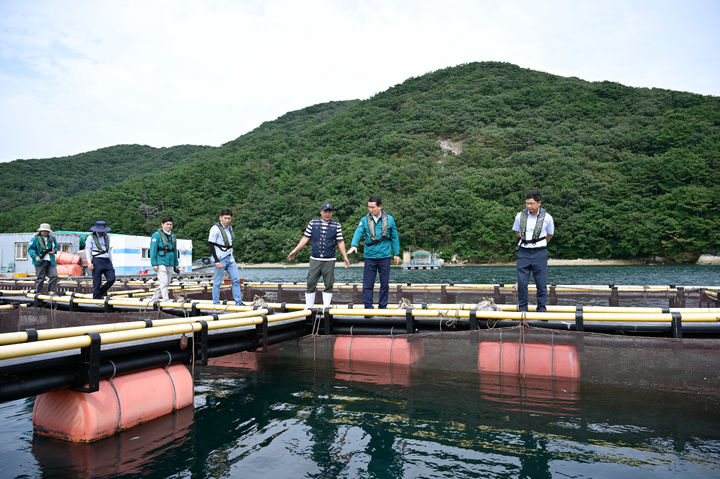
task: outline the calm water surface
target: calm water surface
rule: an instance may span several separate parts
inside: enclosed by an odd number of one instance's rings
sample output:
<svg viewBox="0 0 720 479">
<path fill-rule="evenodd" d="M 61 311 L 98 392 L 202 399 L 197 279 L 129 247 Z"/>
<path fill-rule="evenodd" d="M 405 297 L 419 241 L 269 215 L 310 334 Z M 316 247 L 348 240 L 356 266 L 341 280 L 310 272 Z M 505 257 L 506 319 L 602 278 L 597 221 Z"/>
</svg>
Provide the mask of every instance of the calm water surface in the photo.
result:
<svg viewBox="0 0 720 479">
<path fill-rule="evenodd" d="M 471 477 L 585 478 L 596 477 L 720 477 L 720 395 L 693 395 L 587 384 L 541 383 L 483 377 L 476 374 L 379 368 L 349 372 L 329 361 L 306 359 L 293 354 L 293 343 L 280 347 L 282 354 L 269 354 L 257 364 L 236 364 L 243 367 L 208 367 L 195 369 L 195 406 L 90 445 L 72 445 L 33 436 L 32 429 L 32 398 L 0 404 L 0 478 L 75 477 L 217 478 L 244 477 L 329 478 Z M 666 284 L 707 285 L 720 283 L 720 267 L 654 266 L 646 267 L 551 267 L 551 280 L 560 284 Z M 471 267 L 424 271 L 392 271 L 391 282 L 514 283 L 513 267 Z M 244 269 L 240 275 L 252 281 L 304 281 L 306 270 L 290 268 L 279 270 Z M 362 270 L 338 268 L 338 281 L 358 281 Z"/>
</svg>

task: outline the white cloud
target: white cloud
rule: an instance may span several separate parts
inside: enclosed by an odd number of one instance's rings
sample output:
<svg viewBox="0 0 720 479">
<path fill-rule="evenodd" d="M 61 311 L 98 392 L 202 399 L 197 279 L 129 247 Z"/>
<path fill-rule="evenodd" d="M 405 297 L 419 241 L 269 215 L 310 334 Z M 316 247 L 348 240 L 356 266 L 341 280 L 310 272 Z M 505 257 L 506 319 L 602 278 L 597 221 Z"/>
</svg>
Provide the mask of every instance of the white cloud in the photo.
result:
<svg viewBox="0 0 720 479">
<path fill-rule="evenodd" d="M 547 72 L 591 80 L 610 80 L 633 86 L 658 87 L 720 95 L 717 22 L 720 18 L 720 4 L 713 1 L 690 1 L 677 8 L 674 2 L 467 1 L 334 1 L 330 0 L 208 1 L 2 1 L 0 5 L 0 162 L 20 158 L 62 156 L 127 142 L 167 146 L 185 143 L 219 145 L 287 112 L 324 101 L 366 98 L 412 76 L 470 61 L 500 60 Z"/>
</svg>

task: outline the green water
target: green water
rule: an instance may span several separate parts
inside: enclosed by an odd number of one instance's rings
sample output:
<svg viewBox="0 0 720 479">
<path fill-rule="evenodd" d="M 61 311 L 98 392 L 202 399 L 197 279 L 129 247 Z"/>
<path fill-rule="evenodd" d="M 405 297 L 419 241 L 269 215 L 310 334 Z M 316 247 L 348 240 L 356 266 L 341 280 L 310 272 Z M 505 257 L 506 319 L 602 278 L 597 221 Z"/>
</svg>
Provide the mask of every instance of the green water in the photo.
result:
<svg viewBox="0 0 720 479">
<path fill-rule="evenodd" d="M 4 417 L 0 440 L 0 477 L 82 477 L 219 478 L 223 477 L 356 478 L 446 477 L 450 478 L 517 477 L 539 478 L 560 477 L 718 477 L 720 470 L 720 402 L 717 398 L 583 385 L 552 387 L 552 394 L 541 385 L 510 381 L 506 390 L 485 389 L 478 374 L 394 370 L 391 376 L 355 370 L 351 375 L 327 362 L 276 357 L 258 370 L 218 367 L 197 368 L 195 410 L 189 408 L 92 445 L 70 445 L 31 436 L 31 399 L 0 405 Z"/>
<path fill-rule="evenodd" d="M 651 266 L 550 266 L 548 272 L 548 284 L 572 285 L 570 284 L 663 285 L 711 286 L 720 285 L 720 265 L 655 265 Z M 392 268 L 390 280 L 393 283 L 456 283 L 495 284 L 502 283 L 511 285 L 516 282 L 515 266 L 464 266 L 462 267 L 444 267 L 437 270 L 403 270 L 399 268 Z M 240 271 L 241 277 L 248 281 L 287 282 L 305 282 L 308 268 L 245 268 Z M 362 282 L 362 268 L 345 268 L 338 266 L 335 270 L 336 282 L 341 283 L 347 282 L 354 283 Z"/>
<path fill-rule="evenodd" d="M 290 478 L 409 478 L 422 477 L 477 478 L 720 477 L 720 395 L 671 393 L 589 383 L 531 382 L 515 378 L 494 382 L 476 373 L 375 368 L 346 371 L 342 366 L 293 354 L 291 343 L 280 348 L 288 354 L 267 355 L 256 369 L 232 367 L 195 367 L 195 405 L 94 444 L 77 446 L 33 436 L 32 429 L 32 398 L 0 404 L 0 478 L 70 477 L 219 478 L 251 477 Z M 720 267 L 655 266 L 647 267 L 551 267 L 551 280 L 560 284 L 668 284 L 704 285 L 720 283 Z M 513 267 L 473 267 L 423 271 L 392 271 L 392 282 L 513 283 Z M 241 274 L 249 281 L 304 281 L 305 269 L 244 269 Z M 362 271 L 338 269 L 338 281 L 358 281 Z"/>
</svg>

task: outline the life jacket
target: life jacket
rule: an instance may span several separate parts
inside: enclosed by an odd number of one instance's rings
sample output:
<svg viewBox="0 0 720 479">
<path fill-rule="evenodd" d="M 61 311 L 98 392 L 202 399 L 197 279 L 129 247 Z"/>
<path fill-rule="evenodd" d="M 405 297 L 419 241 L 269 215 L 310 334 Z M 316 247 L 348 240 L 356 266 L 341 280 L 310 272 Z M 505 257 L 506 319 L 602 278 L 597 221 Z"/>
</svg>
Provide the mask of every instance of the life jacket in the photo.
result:
<svg viewBox="0 0 720 479">
<path fill-rule="evenodd" d="M 215 224 L 219 229 L 221 233 L 223 239 L 224 245 L 220 245 L 215 242 L 215 246 L 223 252 L 231 249 L 234 242 L 234 235 L 232 226 L 230 225 L 226 228 L 219 222 Z M 229 231 L 230 237 L 229 239 L 227 233 Z"/>
<path fill-rule="evenodd" d="M 105 243 L 105 249 L 100 249 L 101 247 L 99 236 L 95 231 L 92 234 L 94 245 L 96 249 L 92 250 L 91 251 L 92 256 L 97 256 L 108 253 L 110 248 L 110 241 L 109 236 L 107 233 L 104 235 Z"/>
<path fill-rule="evenodd" d="M 163 256 L 169 252 L 174 252 L 176 249 L 176 237 L 171 231 L 170 235 L 171 241 L 170 245 L 167 240 L 167 235 L 162 228 L 159 228 L 158 231 L 162 241 L 163 245 L 162 249 L 158 249 L 158 254 Z"/>
<path fill-rule="evenodd" d="M 325 232 L 323 234 L 323 222 L 320 218 L 312 222 L 312 249 L 311 256 L 315 258 L 335 258 L 336 256 L 335 247 L 339 223 L 336 221 L 330 220 L 325 228 Z"/>
<path fill-rule="evenodd" d="M 525 239 L 526 237 L 527 224 L 529 213 L 527 209 L 525 209 L 521 212 L 520 223 L 520 244 L 526 244 L 530 243 L 534 244 L 547 238 L 544 236 L 540 237 L 544 223 L 546 212 L 542 207 L 539 210 L 536 223 L 533 232 L 532 238 L 529 240 Z"/>
<path fill-rule="evenodd" d="M 49 235 L 46 242 L 43 236 L 39 232 L 37 235 L 38 243 L 40 247 L 40 252 L 39 256 L 42 258 L 52 250 L 52 236 Z"/>
<path fill-rule="evenodd" d="M 368 227 L 371 239 L 371 242 L 367 243 L 366 242 L 366 246 L 372 246 L 377 244 L 383 241 L 388 241 L 391 239 L 388 235 L 388 215 L 383 210 L 381 213 L 381 238 L 376 238 L 375 228 L 376 224 L 374 217 L 369 213 L 367 215 L 367 219 Z"/>
</svg>

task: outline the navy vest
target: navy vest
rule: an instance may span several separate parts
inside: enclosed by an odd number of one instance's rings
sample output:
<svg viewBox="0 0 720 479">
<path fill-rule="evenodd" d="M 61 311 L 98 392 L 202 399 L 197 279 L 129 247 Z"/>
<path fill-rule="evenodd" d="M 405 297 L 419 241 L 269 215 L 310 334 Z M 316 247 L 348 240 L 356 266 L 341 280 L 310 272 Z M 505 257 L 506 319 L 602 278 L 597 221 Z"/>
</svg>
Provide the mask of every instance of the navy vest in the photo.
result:
<svg viewBox="0 0 720 479">
<path fill-rule="evenodd" d="M 320 220 L 314 220 L 312 223 L 312 247 L 311 256 L 314 258 L 336 258 L 336 240 L 339 223 L 333 220 L 328 223 L 323 234 L 323 222 Z"/>
</svg>

